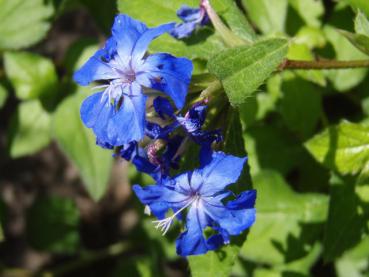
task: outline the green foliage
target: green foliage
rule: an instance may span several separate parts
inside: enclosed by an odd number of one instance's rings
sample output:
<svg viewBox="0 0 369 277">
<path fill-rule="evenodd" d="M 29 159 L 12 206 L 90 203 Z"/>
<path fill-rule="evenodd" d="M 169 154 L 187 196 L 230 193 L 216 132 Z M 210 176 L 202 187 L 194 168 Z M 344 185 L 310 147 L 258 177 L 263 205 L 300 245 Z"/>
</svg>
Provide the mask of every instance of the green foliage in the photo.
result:
<svg viewBox="0 0 369 277">
<path fill-rule="evenodd" d="M 79 116 L 79 111 L 80 105 L 87 94 L 80 90 L 73 95 L 66 98 L 59 106 L 54 116 L 52 125 L 54 135 L 61 148 L 78 169 L 89 193 L 93 199 L 98 200 L 105 194 L 108 184 L 109 178 L 111 171 L 112 160 L 111 153 L 96 146 L 95 138 L 91 131 L 83 126 Z"/>
<path fill-rule="evenodd" d="M 334 49 L 335 53 L 335 58 L 338 60 L 356 60 L 365 59 L 367 56 L 357 49 L 337 30 L 332 27 L 328 25 L 324 27 L 324 31 L 326 35 L 328 40 L 332 45 Z M 333 84 L 336 89 L 341 92 L 347 91 L 351 89 L 356 86 L 363 81 L 367 73 L 367 69 L 345 69 L 343 70 L 330 70 L 327 74 L 328 78 Z"/>
<path fill-rule="evenodd" d="M 369 139 L 369 125 L 352 123 L 345 121 L 336 126 L 333 126 L 325 130 L 310 140 L 305 144 L 310 153 L 321 163 L 333 170 L 335 170 L 341 174 L 357 174 L 366 167 L 369 160 L 369 153 L 368 149 Z"/>
<path fill-rule="evenodd" d="M 18 49 L 28 47 L 35 44 L 45 37 L 46 34 L 50 27 L 50 20 L 54 12 L 54 8 L 52 1 L 36 0 L 0 0 L 0 50 L 11 49 Z"/>
<path fill-rule="evenodd" d="M 289 129 L 297 133 L 300 137 L 305 138 L 310 136 L 314 132 L 321 115 L 321 92 L 316 89 L 311 83 L 294 77 L 293 79 L 284 81 L 281 89 L 283 94 L 280 103 L 280 108 L 282 116 Z"/>
<path fill-rule="evenodd" d="M 285 29 L 286 15 L 287 17 L 288 0 L 275 0 L 272 5 L 270 0 L 241 0 L 248 13 L 251 19 L 263 33 L 268 33 L 283 32 Z"/>
<path fill-rule="evenodd" d="M 221 249 L 214 252 L 210 252 L 204 255 L 200 256 L 189 257 L 189 262 L 191 270 L 191 274 L 193 277 L 210 276 L 224 277 L 229 276 L 236 258 L 239 251 L 239 246 L 235 245 L 229 245 L 231 246 L 226 246 Z"/>
<path fill-rule="evenodd" d="M 51 115 L 45 110 L 40 101 L 36 100 L 24 102 L 18 106 L 16 111 L 11 120 L 11 127 L 8 133 L 8 144 L 10 156 L 13 158 L 18 158 L 27 155 L 34 154 L 49 144 L 51 139 L 51 133 L 50 129 L 51 121 Z"/>
<path fill-rule="evenodd" d="M 295 261 L 305 256 L 311 251 L 316 241 L 318 241 L 321 231 L 321 224 L 326 219 L 328 203 L 328 199 L 325 195 L 317 194 L 300 194 L 293 191 L 283 179 L 281 175 L 273 171 L 262 171 L 253 176 L 254 186 L 258 193 L 258 198 L 256 206 L 257 212 L 257 221 L 251 230 L 241 251 L 241 256 L 246 259 L 271 265 L 279 265 Z"/>
<path fill-rule="evenodd" d="M 340 1 L 345 2 L 349 4 L 354 8 L 362 10 L 369 18 L 369 3 L 365 0 L 342 0 Z"/>
<path fill-rule="evenodd" d="M 346 32 L 348 31 L 341 30 L 341 32 L 354 46 L 365 54 L 369 55 L 369 21 L 363 13 L 359 12 L 356 17 L 355 22 L 355 32 L 357 33 Z"/>
<path fill-rule="evenodd" d="M 287 41 L 283 39 L 272 39 L 258 42 L 251 46 L 246 46 L 235 48 L 225 50 L 214 56 L 208 63 L 208 67 L 209 71 L 217 76 L 222 82 L 223 86 L 232 105 L 239 105 L 245 102 L 247 98 L 251 96 L 254 91 L 264 82 L 283 60 L 287 53 Z M 246 82 L 243 80 L 249 80 Z"/>
<path fill-rule="evenodd" d="M 285 70 L 285 59 L 319 62 L 325 60 L 369 60 L 369 0 L 341 0 L 331 4 L 322 0 L 209 0 L 213 7 L 228 28 L 248 44 L 230 48 L 211 23 L 198 28 L 188 39 L 176 40 L 167 34 L 155 39 L 148 52 L 165 52 L 192 59 L 195 68 L 185 108 L 177 113 L 185 115 L 188 107 L 200 99 L 200 93 L 210 85 L 218 88 L 208 95 L 208 116 L 204 126 L 206 130 L 220 129 L 225 140 L 214 145 L 214 149 L 238 156 L 248 156 L 248 162 L 237 183 L 229 187 L 235 194 L 252 187 L 257 190 L 256 224 L 241 235 L 231 238 L 231 243 L 204 255 L 182 259 L 176 255 L 175 239 L 185 227 L 181 222 L 176 221 L 165 237 L 153 227 L 151 216 L 143 215 L 144 207 L 133 197 L 128 199 L 121 175 L 127 176 L 131 184 L 149 185 L 155 182 L 151 177 L 136 170 L 133 165 L 112 168 L 113 162 L 112 152 L 98 147 L 93 134 L 80 120 L 80 104 L 91 92 L 91 88 L 77 89 L 72 76 L 102 44 L 118 11 L 129 15 L 151 27 L 170 22 L 182 22 L 175 13 L 182 4 L 198 8 L 199 0 L 89 0 L 0 0 L 0 130 L 7 136 L 0 136 L 0 150 L 10 154 L 0 162 L 0 241 L 4 239 L 3 229 L 10 233 L 5 249 L 19 240 L 48 257 L 47 263 L 40 266 L 40 275 L 61 275 L 92 274 L 115 276 L 169 276 L 181 273 L 194 276 L 277 277 L 325 275 L 363 277 L 369 274 L 369 90 L 368 68 L 328 70 Z M 60 148 L 49 147 L 43 154 L 62 152 L 75 167 L 89 195 L 97 202 L 107 193 L 110 177 L 117 184 L 103 200 L 95 204 L 81 191 L 73 174 L 62 172 L 59 185 L 45 184 L 44 178 L 29 178 L 23 168 L 34 162 L 32 155 L 47 147 L 53 139 Z M 189 142 L 175 174 L 198 167 L 199 146 Z M 126 255 L 108 245 L 119 240 L 127 241 L 129 246 Z M 25 234 L 11 233 L 19 231 L 25 218 Z M 19 198 L 21 209 L 13 210 Z M 1 262 L 1 272 L 7 263 Z M 126 221 L 134 226 L 129 230 Z M 50 37 L 45 36 L 51 27 Z M 45 155 L 37 155 L 37 161 Z"/>
<path fill-rule="evenodd" d="M 35 99 L 48 94 L 56 94 L 57 77 L 55 67 L 51 61 L 36 54 L 24 52 L 7 52 L 5 55 L 5 71 L 15 90 L 17 97 L 22 100 Z"/>
<path fill-rule="evenodd" d="M 79 212 L 73 200 L 54 196 L 40 198 L 29 210 L 27 214 L 27 235 L 32 246 L 37 249 L 54 253 L 66 253 L 70 254 L 74 253 L 79 245 L 79 236 L 78 232 L 79 224 Z"/>
</svg>

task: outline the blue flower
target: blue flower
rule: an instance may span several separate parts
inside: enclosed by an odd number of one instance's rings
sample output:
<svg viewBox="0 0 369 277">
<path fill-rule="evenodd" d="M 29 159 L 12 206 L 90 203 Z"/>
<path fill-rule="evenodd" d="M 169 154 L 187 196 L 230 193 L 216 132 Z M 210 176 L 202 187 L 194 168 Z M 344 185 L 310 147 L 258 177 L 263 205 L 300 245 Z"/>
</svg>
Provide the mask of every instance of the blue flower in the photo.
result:
<svg viewBox="0 0 369 277">
<path fill-rule="evenodd" d="M 177 12 L 178 17 L 183 20 L 183 23 L 176 24 L 174 28 L 170 33 L 173 37 L 179 39 L 186 38 L 190 36 L 198 26 L 203 26 L 209 22 L 209 19 L 205 9 L 201 4 L 199 8 L 193 8 L 183 5 Z"/>
<path fill-rule="evenodd" d="M 125 15 L 117 15 L 112 30 L 112 37 L 108 39 L 103 48 L 99 50 L 75 73 L 74 78 L 78 84 L 85 86 L 94 81 L 103 81 L 104 85 L 96 87 L 105 90 L 90 96 L 83 102 L 81 109 L 81 119 L 88 128 L 92 128 L 98 140 L 113 146 L 120 146 L 134 140 L 138 141 L 144 137 L 145 117 L 145 108 L 147 96 L 143 93 L 143 87 L 151 88 L 167 94 L 179 109 L 184 105 L 193 66 L 190 60 L 183 58 L 177 58 L 168 54 L 161 53 L 145 56 L 148 46 L 152 40 L 166 32 L 172 31 L 174 23 L 161 25 L 155 28 L 147 28 L 144 24 Z"/>
<path fill-rule="evenodd" d="M 163 180 L 160 184 L 150 186 L 142 187 L 138 185 L 132 187 L 137 196 L 143 204 L 148 205 L 153 213 L 159 220 L 155 221 L 156 227 L 161 229 L 164 234 L 169 230 L 170 226 L 176 217 L 179 218 L 184 210 L 188 209 L 186 220 L 186 230 L 179 237 L 176 242 L 177 248 L 177 253 L 182 256 L 203 254 L 210 250 L 215 250 L 220 246 L 230 242 L 230 236 L 238 235 L 251 226 L 255 220 L 255 207 L 256 191 L 252 190 L 243 192 L 234 200 L 224 203 L 224 199 L 232 194 L 226 190 L 227 186 L 236 182 L 243 168 L 246 158 L 240 158 L 225 154 L 221 152 L 214 152 L 210 163 L 199 169 L 179 175 L 172 179 L 168 178 Z M 204 232 L 206 227 L 212 228 L 216 233 L 206 240 Z M 174 213 L 170 216 L 166 218 L 164 217 L 170 208 Z"/>
<path fill-rule="evenodd" d="M 206 131 L 202 130 L 202 127 L 205 121 L 207 112 L 207 107 L 204 101 L 194 104 L 184 116 L 176 116 L 168 100 L 162 97 L 157 97 L 153 103 L 156 113 L 163 119 L 169 118 L 175 120 L 167 126 L 162 127 L 158 124 L 150 122 L 147 122 L 145 131 L 147 136 L 153 139 L 168 139 L 170 134 L 179 127 L 182 127 L 186 133 L 193 141 L 201 146 L 200 158 L 201 158 L 200 164 L 206 164 L 212 153 L 211 146 L 213 142 L 220 143 L 223 139 L 220 130 Z"/>
<path fill-rule="evenodd" d="M 124 159 L 131 162 L 135 166 L 138 171 L 148 174 L 155 180 L 159 182 L 162 179 L 169 175 L 170 168 L 178 169 L 179 155 L 177 154 L 178 150 L 182 143 L 183 137 L 179 136 L 174 136 L 173 138 L 169 139 L 164 143 L 157 141 L 148 145 L 145 150 L 138 146 L 137 142 L 132 142 L 121 147 L 119 154 Z M 163 154 L 159 154 L 160 151 Z"/>
</svg>

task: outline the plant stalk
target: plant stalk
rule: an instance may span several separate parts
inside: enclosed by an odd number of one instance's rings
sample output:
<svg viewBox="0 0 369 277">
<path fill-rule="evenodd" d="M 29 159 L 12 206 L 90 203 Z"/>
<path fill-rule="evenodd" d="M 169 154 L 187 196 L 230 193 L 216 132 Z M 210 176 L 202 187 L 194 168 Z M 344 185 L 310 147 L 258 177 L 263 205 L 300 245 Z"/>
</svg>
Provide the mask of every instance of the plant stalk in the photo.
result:
<svg viewBox="0 0 369 277">
<path fill-rule="evenodd" d="M 369 60 L 357 60 L 347 61 L 325 60 L 311 61 L 295 60 L 291 60 L 287 59 L 282 62 L 278 68 L 279 71 L 288 70 L 303 70 L 324 69 L 328 70 L 333 69 L 343 69 L 362 68 L 369 67 Z"/>
</svg>

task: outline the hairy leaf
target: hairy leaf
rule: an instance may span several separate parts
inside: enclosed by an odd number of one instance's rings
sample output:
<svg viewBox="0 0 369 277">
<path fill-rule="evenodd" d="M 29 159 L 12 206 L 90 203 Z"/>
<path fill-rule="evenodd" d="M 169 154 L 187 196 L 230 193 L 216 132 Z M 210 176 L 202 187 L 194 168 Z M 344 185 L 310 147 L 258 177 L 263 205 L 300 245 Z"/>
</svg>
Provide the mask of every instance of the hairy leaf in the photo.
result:
<svg viewBox="0 0 369 277">
<path fill-rule="evenodd" d="M 254 91 L 264 82 L 283 60 L 287 53 L 287 41 L 283 39 L 270 39 L 268 40 L 258 42 L 251 46 L 244 46 L 225 50 L 213 57 L 208 63 L 208 67 L 209 71 L 217 76 L 221 81 L 229 99 L 232 105 L 239 105 L 245 102 L 247 98 L 251 96 Z"/>
</svg>

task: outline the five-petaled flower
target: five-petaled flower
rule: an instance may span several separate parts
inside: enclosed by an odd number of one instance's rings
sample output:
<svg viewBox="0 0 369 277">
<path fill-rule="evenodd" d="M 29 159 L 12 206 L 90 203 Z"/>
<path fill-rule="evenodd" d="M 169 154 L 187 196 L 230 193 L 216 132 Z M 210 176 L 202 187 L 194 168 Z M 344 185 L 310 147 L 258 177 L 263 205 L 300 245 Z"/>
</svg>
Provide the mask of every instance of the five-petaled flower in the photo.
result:
<svg viewBox="0 0 369 277">
<path fill-rule="evenodd" d="M 94 81 L 104 81 L 103 85 L 96 87 L 105 90 L 92 95 L 83 102 L 81 109 L 81 119 L 88 128 L 92 128 L 98 140 L 103 143 L 114 146 L 119 146 L 142 139 L 144 135 L 146 101 L 147 97 L 143 92 L 144 87 L 151 88 L 163 92 L 172 98 L 177 108 L 182 108 L 185 102 L 188 86 L 190 82 L 193 67 L 191 61 L 185 58 L 178 58 L 166 53 L 159 53 L 145 56 L 148 46 L 153 39 L 173 29 L 174 23 L 165 24 L 154 28 L 148 28 L 144 24 L 125 15 L 117 15 L 112 30 L 112 37 L 108 39 L 104 47 L 96 52 L 74 75 L 75 81 L 81 85 L 87 85 Z"/>
<path fill-rule="evenodd" d="M 223 203 L 225 198 L 233 194 L 225 188 L 229 185 L 236 182 L 243 168 L 246 158 L 240 158 L 225 154 L 221 152 L 214 152 L 211 161 L 206 165 L 199 169 L 179 175 L 173 178 L 168 178 L 155 185 L 143 187 L 136 185 L 132 188 L 140 200 L 143 204 L 148 205 L 153 213 L 159 220 L 153 222 L 166 234 L 175 217 L 180 217 L 181 213 L 188 208 L 186 220 L 186 229 L 179 237 L 176 242 L 177 248 L 177 253 L 182 256 L 203 254 L 210 250 L 215 250 L 220 246 L 230 242 L 230 236 L 234 235 L 238 235 L 253 224 L 255 220 L 255 211 L 254 207 L 256 196 L 256 190 L 250 190 L 242 193 L 234 200 Z M 207 238 L 205 237 L 204 231 L 207 226 L 218 232 Z M 165 218 L 166 213 L 171 208 L 174 213 L 170 216 Z"/>
<path fill-rule="evenodd" d="M 192 8 L 188 6 L 184 5 L 177 11 L 177 16 L 184 22 L 176 24 L 174 28 L 170 33 L 173 37 L 179 39 L 186 38 L 190 36 L 198 26 L 204 26 L 209 22 L 209 18 L 203 5 L 201 3 L 200 8 Z"/>
</svg>

